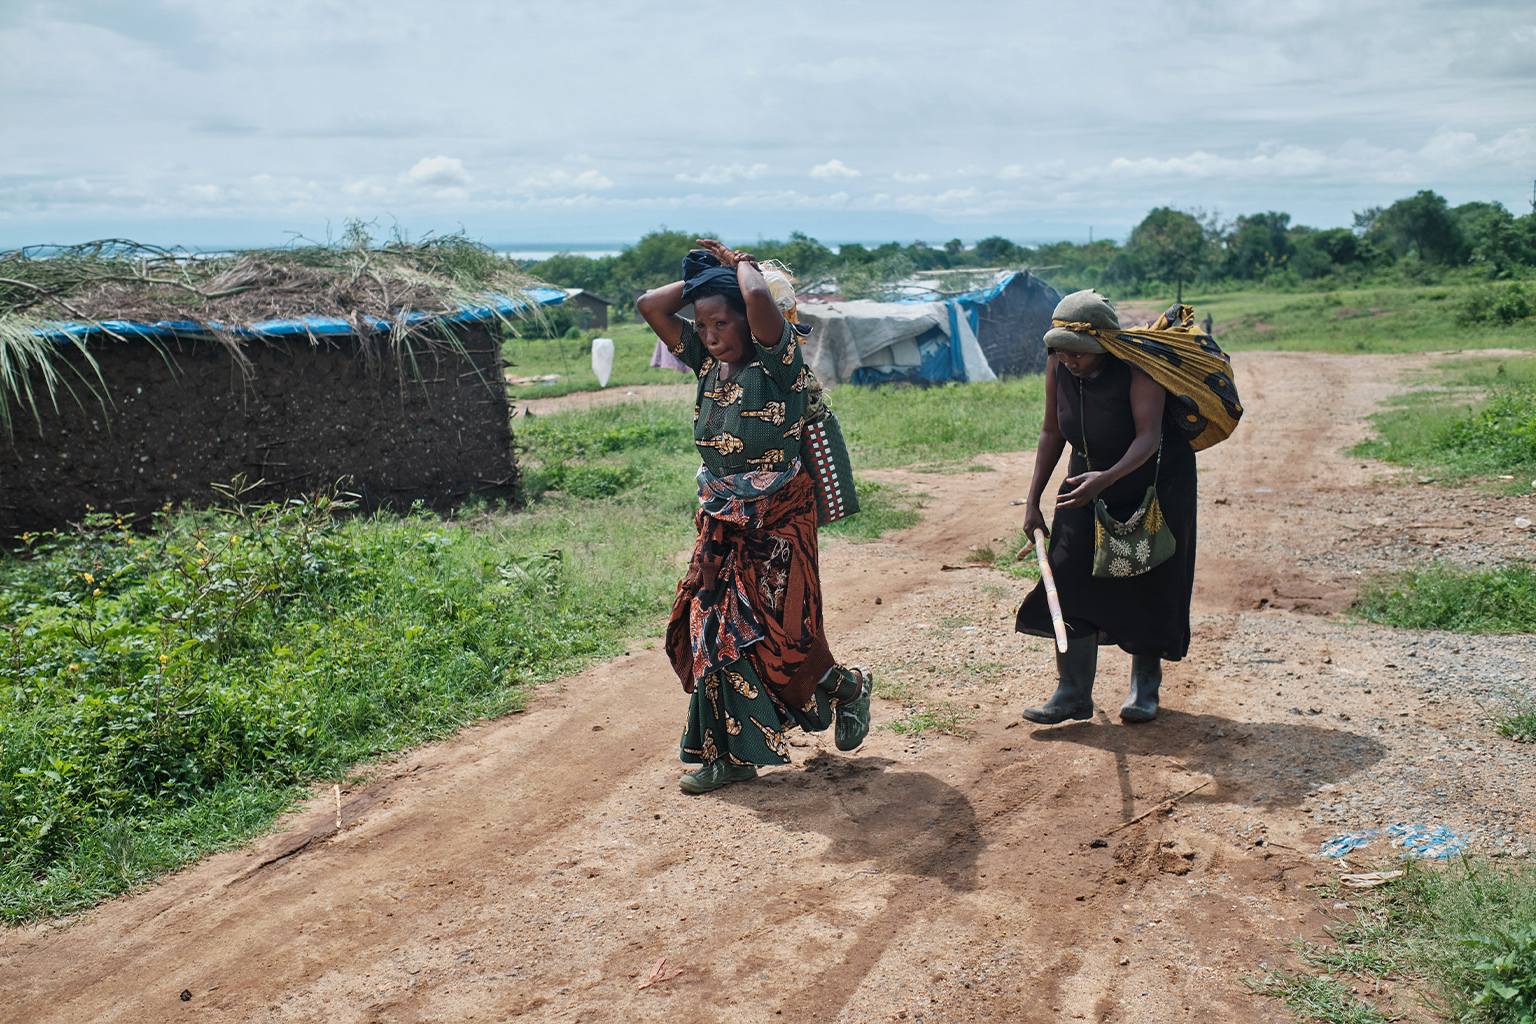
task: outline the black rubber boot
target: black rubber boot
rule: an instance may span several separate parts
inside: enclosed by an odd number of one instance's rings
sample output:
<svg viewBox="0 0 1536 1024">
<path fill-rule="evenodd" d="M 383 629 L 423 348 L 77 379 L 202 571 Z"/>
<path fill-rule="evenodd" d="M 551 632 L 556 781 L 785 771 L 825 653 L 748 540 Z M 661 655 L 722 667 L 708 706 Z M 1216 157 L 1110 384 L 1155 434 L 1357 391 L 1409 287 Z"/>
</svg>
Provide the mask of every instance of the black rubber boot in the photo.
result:
<svg viewBox="0 0 1536 1024">
<path fill-rule="evenodd" d="M 1159 693 L 1162 677 L 1160 658 L 1132 655 L 1131 693 L 1122 705 L 1119 712 L 1121 719 L 1127 722 L 1150 722 L 1156 717 L 1159 707 Z"/>
<path fill-rule="evenodd" d="M 1040 724 L 1053 725 L 1069 720 L 1085 720 L 1091 718 L 1094 712 L 1092 693 L 1097 664 L 1098 638 L 1095 633 L 1085 637 L 1068 640 L 1068 648 L 1065 653 L 1057 652 L 1058 686 L 1054 694 L 1044 705 L 1025 709 L 1022 714 L 1025 719 Z"/>
</svg>

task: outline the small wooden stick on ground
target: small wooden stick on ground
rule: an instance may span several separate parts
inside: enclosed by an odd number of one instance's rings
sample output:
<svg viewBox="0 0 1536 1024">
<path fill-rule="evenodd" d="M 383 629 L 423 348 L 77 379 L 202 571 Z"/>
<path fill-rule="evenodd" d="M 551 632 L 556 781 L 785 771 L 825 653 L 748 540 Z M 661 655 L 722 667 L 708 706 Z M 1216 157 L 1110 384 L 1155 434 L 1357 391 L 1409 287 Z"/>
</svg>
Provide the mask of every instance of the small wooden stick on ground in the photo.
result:
<svg viewBox="0 0 1536 1024">
<path fill-rule="evenodd" d="M 664 957 L 659 959 L 653 967 L 647 980 L 638 985 L 637 991 L 645 989 L 657 983 L 674 979 L 683 973 L 683 969 L 679 968 L 669 973 L 665 970 L 666 958 Z"/>
<path fill-rule="evenodd" d="M 340 787 L 337 783 L 334 787 L 336 822 L 336 826 L 338 833 L 342 828 L 341 801 Z"/>
<path fill-rule="evenodd" d="M 1165 806 L 1170 805 L 1210 785 L 1213 780 L 1208 779 L 1193 788 L 1175 796 L 1165 799 L 1149 809 L 1116 827 L 1106 831 L 1104 835 L 1112 834 L 1139 822 Z"/>
</svg>

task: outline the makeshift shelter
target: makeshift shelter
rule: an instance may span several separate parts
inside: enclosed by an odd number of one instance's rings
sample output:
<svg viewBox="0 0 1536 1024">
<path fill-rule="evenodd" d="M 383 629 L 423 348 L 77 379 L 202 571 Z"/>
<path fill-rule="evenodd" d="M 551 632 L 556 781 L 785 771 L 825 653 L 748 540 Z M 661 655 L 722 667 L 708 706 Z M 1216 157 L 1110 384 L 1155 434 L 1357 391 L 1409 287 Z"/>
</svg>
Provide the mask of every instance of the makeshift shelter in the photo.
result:
<svg viewBox="0 0 1536 1024">
<path fill-rule="evenodd" d="M 886 303 L 869 301 L 802 302 L 799 308 L 800 321 L 815 328 L 806 343 L 806 362 L 825 383 L 877 384 L 891 382 L 932 383 L 948 381 L 974 381 L 1043 370 L 1046 356 L 1042 340 L 1060 296 L 1055 289 L 1026 272 L 1006 272 L 991 286 L 937 300 Z"/>
<path fill-rule="evenodd" d="M 91 508 L 136 519 L 170 503 L 208 503 L 218 497 L 209 486 L 244 478 L 250 500 L 276 500 L 337 485 L 358 495 L 362 509 L 425 507 L 445 510 L 473 494 L 515 501 L 517 478 L 501 356 L 503 326 L 539 305 L 563 302 L 565 292 L 518 280 L 488 261 L 476 272 L 474 245 L 451 240 L 446 244 L 345 249 L 318 247 L 206 259 L 143 249 L 0 254 L 0 277 L 19 283 L 0 291 L 0 356 L 15 370 L 0 397 L 8 416 L 0 443 L 0 540 L 77 521 Z M 44 321 L 43 312 L 70 312 L 71 320 Z"/>
</svg>

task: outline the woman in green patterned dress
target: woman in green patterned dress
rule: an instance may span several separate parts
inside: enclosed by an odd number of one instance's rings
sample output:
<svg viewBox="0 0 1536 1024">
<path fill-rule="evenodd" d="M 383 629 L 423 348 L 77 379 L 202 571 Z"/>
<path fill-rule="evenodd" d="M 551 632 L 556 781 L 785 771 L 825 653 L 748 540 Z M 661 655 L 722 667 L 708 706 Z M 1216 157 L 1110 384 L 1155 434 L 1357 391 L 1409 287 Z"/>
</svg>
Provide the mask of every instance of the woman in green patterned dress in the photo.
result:
<svg viewBox="0 0 1536 1024">
<path fill-rule="evenodd" d="M 801 357 L 798 329 L 780 311 L 753 256 L 704 239 L 684 260 L 684 279 L 648 292 L 636 302 L 639 312 L 670 350 L 696 373 L 695 441 L 700 453 L 698 536 L 687 574 L 680 583 L 667 634 L 667 651 L 685 691 L 691 694 L 688 723 L 681 740 L 681 760 L 702 766 L 679 780 L 685 792 L 701 793 L 756 776 L 758 766 L 790 763 L 784 731 L 794 725 L 817 732 L 836 722 L 835 743 L 841 751 L 857 748 L 868 732 L 871 678 L 865 670 L 837 665 L 824 636 L 817 557 L 817 517 L 811 480 L 800 459 L 801 437 L 820 390 Z M 678 314 L 691 302 L 696 316 L 691 322 Z"/>
</svg>

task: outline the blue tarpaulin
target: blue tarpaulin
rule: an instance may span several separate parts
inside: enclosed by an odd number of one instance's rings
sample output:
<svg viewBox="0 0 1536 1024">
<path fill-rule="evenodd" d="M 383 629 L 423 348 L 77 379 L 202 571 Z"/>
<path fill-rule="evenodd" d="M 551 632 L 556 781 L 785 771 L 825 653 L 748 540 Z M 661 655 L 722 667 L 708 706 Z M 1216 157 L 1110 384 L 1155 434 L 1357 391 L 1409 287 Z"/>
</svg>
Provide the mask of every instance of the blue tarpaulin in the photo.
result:
<svg viewBox="0 0 1536 1024">
<path fill-rule="evenodd" d="M 854 300 L 802 303 L 800 319 L 815 328 L 807 340 L 806 359 L 819 378 L 828 383 L 845 381 L 867 385 L 895 382 L 927 383 L 988 381 L 1000 373 L 1038 372 L 1045 360 L 1042 338 L 1060 295 L 1026 272 L 1000 273 L 993 284 L 947 298 L 915 297 L 888 303 Z"/>
<path fill-rule="evenodd" d="M 127 337 L 164 338 L 207 333 L 211 329 L 239 337 L 330 336 L 357 334 L 357 324 L 350 320 L 332 317 L 305 316 L 292 318 L 267 320 L 245 325 L 228 325 L 213 321 L 207 323 L 185 320 L 145 323 L 117 320 L 108 320 L 91 323 L 59 322 L 48 328 L 36 329 L 39 335 L 61 341 L 74 341 L 91 334 L 102 332 Z M 430 322 L 459 324 L 519 314 L 527 308 L 526 300 L 499 294 L 487 294 L 482 304 L 462 307 L 451 313 L 411 313 L 403 318 L 405 325 L 414 327 Z M 563 289 L 538 287 L 527 290 L 527 298 L 540 305 L 557 305 L 565 301 L 567 294 Z M 364 316 L 361 322 L 372 331 L 382 333 L 392 329 L 392 321 Z"/>
</svg>

